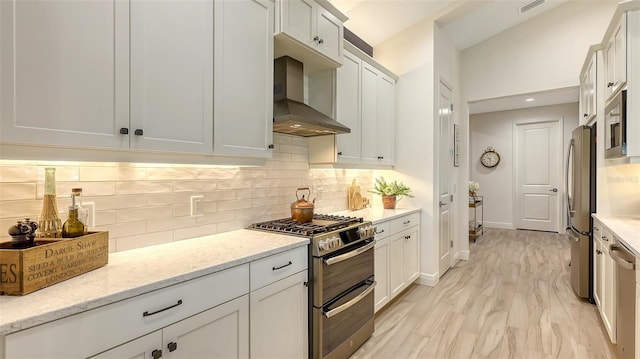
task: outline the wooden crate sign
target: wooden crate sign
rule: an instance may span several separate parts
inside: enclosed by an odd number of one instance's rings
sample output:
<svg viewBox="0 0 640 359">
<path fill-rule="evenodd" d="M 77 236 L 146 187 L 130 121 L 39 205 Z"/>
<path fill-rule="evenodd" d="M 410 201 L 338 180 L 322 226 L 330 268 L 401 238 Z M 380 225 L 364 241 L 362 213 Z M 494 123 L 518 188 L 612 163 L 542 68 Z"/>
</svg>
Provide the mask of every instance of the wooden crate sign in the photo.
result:
<svg viewBox="0 0 640 359">
<path fill-rule="evenodd" d="M 52 285 L 108 264 L 108 232 L 91 232 L 87 235 L 68 239 L 36 239 L 36 246 L 25 249 L 11 249 L 10 243 L 0 243 L 0 294 L 7 295 L 24 295 L 45 287 Z"/>
</svg>

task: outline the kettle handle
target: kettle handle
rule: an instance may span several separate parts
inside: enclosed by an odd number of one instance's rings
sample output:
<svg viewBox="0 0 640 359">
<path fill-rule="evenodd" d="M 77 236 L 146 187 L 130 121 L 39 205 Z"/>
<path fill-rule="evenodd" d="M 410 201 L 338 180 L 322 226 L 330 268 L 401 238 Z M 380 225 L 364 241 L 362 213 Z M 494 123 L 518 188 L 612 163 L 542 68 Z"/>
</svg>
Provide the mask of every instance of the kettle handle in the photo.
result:
<svg viewBox="0 0 640 359">
<path fill-rule="evenodd" d="M 301 188 L 297 188 L 296 193 L 296 197 L 299 201 L 298 193 L 299 191 L 303 191 L 306 190 L 308 192 L 307 197 L 308 199 L 310 196 L 310 188 L 308 187 L 299 187 Z M 303 197 L 304 199 L 304 194 Z"/>
</svg>

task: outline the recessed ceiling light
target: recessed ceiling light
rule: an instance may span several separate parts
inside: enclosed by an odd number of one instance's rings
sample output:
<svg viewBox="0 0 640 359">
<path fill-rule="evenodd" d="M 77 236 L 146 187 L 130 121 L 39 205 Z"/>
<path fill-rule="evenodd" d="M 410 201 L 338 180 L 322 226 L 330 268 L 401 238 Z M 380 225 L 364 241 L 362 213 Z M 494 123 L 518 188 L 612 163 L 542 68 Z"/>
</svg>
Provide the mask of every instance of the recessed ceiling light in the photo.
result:
<svg viewBox="0 0 640 359">
<path fill-rule="evenodd" d="M 527 102 L 532 102 L 536 100 L 533 98 L 528 98 L 524 100 Z"/>
</svg>

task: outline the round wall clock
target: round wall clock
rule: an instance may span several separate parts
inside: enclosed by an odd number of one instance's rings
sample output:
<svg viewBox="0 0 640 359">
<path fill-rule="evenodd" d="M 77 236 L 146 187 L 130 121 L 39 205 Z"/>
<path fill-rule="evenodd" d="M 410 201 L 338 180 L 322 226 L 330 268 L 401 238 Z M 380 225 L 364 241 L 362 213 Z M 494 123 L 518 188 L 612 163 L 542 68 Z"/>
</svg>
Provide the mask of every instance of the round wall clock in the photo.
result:
<svg viewBox="0 0 640 359">
<path fill-rule="evenodd" d="M 499 164 L 500 160 L 500 156 L 492 147 L 488 147 L 481 156 L 480 159 L 482 165 L 488 168 L 492 168 L 497 166 Z"/>
</svg>

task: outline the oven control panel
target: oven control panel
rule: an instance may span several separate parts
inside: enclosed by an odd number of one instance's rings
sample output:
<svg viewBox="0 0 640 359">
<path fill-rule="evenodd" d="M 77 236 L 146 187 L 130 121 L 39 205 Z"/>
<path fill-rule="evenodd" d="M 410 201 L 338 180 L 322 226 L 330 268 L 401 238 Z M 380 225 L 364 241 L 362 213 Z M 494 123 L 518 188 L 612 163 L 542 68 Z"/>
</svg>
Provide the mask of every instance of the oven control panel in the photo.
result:
<svg viewBox="0 0 640 359">
<path fill-rule="evenodd" d="M 375 227 L 370 222 L 366 222 L 353 226 L 322 235 L 311 240 L 314 242 L 314 255 L 325 255 L 327 254 L 361 241 L 375 237 Z"/>
</svg>

